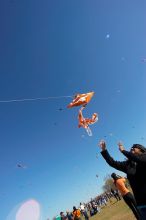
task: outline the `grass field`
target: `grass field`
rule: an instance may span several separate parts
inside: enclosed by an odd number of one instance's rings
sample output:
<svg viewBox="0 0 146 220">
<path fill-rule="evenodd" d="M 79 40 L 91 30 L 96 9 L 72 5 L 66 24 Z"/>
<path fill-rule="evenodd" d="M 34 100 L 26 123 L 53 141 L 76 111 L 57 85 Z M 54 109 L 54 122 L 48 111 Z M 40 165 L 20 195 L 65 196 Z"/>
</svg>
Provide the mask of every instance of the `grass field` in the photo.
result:
<svg viewBox="0 0 146 220">
<path fill-rule="evenodd" d="M 100 213 L 98 213 L 95 215 L 89 218 L 92 220 L 136 220 L 136 219 L 129 207 L 127 206 L 123 200 L 116 202 L 114 201 L 116 200 L 112 200 L 111 203 L 109 203 L 106 207 L 102 208 Z"/>
</svg>

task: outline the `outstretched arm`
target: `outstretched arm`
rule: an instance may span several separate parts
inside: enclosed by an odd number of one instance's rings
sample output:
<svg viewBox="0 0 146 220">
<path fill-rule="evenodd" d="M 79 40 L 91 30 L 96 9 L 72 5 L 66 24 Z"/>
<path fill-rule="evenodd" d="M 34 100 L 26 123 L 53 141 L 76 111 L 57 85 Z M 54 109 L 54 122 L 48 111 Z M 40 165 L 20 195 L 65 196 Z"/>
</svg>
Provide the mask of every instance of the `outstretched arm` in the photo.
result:
<svg viewBox="0 0 146 220">
<path fill-rule="evenodd" d="M 102 151 L 101 152 L 101 153 L 103 157 L 110 166 L 116 169 L 126 173 L 127 168 L 126 170 L 127 165 L 126 167 L 127 162 L 125 161 L 121 162 L 119 161 L 115 161 L 110 155 L 106 148 L 106 144 L 105 141 L 100 141 L 99 145 Z"/>
</svg>

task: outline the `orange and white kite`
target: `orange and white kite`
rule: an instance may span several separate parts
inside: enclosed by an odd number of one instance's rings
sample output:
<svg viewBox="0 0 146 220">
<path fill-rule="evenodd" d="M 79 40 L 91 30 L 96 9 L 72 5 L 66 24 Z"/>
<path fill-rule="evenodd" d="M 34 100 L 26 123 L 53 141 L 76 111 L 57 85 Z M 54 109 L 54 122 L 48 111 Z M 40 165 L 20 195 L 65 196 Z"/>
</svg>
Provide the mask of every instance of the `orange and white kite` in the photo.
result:
<svg viewBox="0 0 146 220">
<path fill-rule="evenodd" d="M 79 109 L 78 118 L 78 126 L 79 128 L 82 127 L 86 130 L 89 136 L 92 136 L 92 132 L 89 126 L 89 125 L 93 124 L 98 121 L 98 114 L 96 113 L 93 114 L 91 118 L 84 118 L 82 112 L 85 107 L 91 99 L 93 97 L 94 93 L 95 92 L 88 92 L 90 93 L 81 94 L 77 94 L 74 98 L 72 102 L 66 107 L 69 108 L 70 108 L 78 106 L 82 106 L 80 110 Z"/>
<path fill-rule="evenodd" d="M 93 114 L 91 118 L 84 118 L 82 112 L 82 110 L 86 107 L 81 107 L 80 111 L 79 109 L 78 120 L 78 125 L 79 129 L 81 127 L 85 128 L 89 136 L 92 136 L 92 132 L 89 126 L 90 125 L 91 125 L 97 122 L 98 120 L 98 114 L 96 113 Z"/>
<path fill-rule="evenodd" d="M 83 105 L 84 106 L 90 101 L 94 94 L 94 92 L 88 92 L 90 93 L 80 94 L 75 95 L 74 99 L 73 100 L 67 107 L 67 108 L 71 108 L 77 106 Z"/>
</svg>

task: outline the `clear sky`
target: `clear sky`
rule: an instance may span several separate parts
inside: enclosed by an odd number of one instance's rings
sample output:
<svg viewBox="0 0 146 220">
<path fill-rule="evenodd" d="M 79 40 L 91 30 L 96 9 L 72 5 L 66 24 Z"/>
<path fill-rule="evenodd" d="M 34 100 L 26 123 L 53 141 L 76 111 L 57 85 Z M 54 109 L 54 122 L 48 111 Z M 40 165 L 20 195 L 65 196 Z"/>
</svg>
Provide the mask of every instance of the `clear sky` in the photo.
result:
<svg viewBox="0 0 146 220">
<path fill-rule="evenodd" d="M 99 114 L 99 121 L 90 127 L 94 136 L 89 137 L 83 128 L 78 128 L 77 116 L 79 107 L 70 109 L 65 108 L 73 100 L 70 98 L 50 99 L 42 101 L 31 101 L 4 103 L 0 102 L 0 211 L 0 220 L 15 220 L 15 216 L 19 206 L 22 202 L 33 198 L 41 204 L 42 220 L 50 219 L 61 211 L 72 210 L 72 206 L 87 201 L 92 197 L 101 192 L 104 177 L 114 171 L 105 162 L 100 154 L 100 150 L 97 144 L 100 139 L 105 139 L 109 150 L 115 159 L 120 160 L 125 159 L 118 150 L 117 141 L 122 140 L 127 150 L 134 143 L 146 144 L 146 62 L 141 61 L 146 57 L 146 0 L 128 0 L 73 0 L 0 0 L 0 101 L 6 100 L 55 96 L 72 96 L 77 93 L 95 92 L 94 96 L 84 111 L 85 117 L 90 117 L 94 111 Z M 18 168 L 16 164 L 23 164 L 27 168 Z M 59 112 L 59 108 L 64 109 Z M 99 177 L 95 178 L 97 173 Z"/>
</svg>

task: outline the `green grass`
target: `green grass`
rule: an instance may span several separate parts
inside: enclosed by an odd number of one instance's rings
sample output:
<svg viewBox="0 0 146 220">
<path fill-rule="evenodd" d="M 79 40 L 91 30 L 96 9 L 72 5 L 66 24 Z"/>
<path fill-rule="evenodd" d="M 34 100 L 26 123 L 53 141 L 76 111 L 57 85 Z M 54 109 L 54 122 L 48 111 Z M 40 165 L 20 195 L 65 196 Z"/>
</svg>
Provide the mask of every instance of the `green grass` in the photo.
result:
<svg viewBox="0 0 146 220">
<path fill-rule="evenodd" d="M 117 203 L 115 199 L 112 199 L 111 203 L 110 203 L 105 207 L 102 208 L 100 213 L 98 213 L 95 215 L 89 218 L 92 220 L 135 220 L 135 218 L 132 212 L 128 206 L 127 206 L 123 200 L 123 198 L 120 202 L 119 200 Z"/>
</svg>

